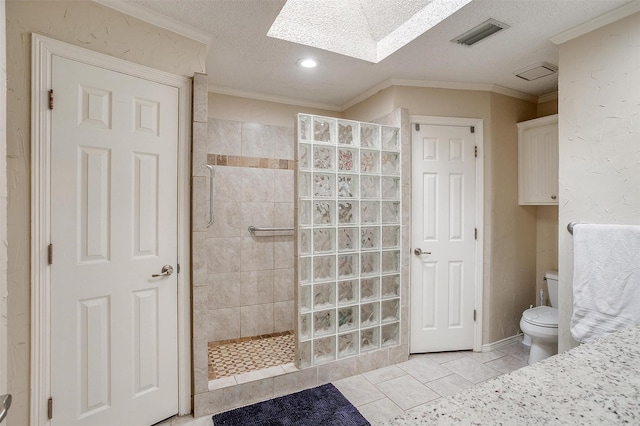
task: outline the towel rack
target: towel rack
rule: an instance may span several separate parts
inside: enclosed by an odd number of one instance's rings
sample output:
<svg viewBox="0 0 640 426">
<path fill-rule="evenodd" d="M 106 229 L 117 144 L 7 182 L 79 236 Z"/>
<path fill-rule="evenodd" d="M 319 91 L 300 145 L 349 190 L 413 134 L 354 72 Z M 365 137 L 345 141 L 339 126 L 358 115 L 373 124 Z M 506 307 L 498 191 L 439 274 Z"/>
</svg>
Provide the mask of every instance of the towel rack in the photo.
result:
<svg viewBox="0 0 640 426">
<path fill-rule="evenodd" d="M 209 220 L 206 226 L 208 229 L 214 222 L 214 184 L 215 172 L 213 166 L 209 165 L 205 165 L 209 169 L 210 175 L 210 205 Z"/>
<path fill-rule="evenodd" d="M 267 232 L 286 233 L 284 234 L 280 234 L 283 235 L 293 235 L 293 233 L 294 229 L 286 227 L 286 228 L 281 227 L 279 228 L 262 228 L 251 225 L 248 228 L 249 233 L 253 235 L 257 232 Z"/>
<path fill-rule="evenodd" d="M 570 234 L 573 234 L 573 229 L 576 224 L 578 224 L 578 222 L 572 221 L 573 222 L 569 222 L 567 226 L 567 229 Z"/>
</svg>

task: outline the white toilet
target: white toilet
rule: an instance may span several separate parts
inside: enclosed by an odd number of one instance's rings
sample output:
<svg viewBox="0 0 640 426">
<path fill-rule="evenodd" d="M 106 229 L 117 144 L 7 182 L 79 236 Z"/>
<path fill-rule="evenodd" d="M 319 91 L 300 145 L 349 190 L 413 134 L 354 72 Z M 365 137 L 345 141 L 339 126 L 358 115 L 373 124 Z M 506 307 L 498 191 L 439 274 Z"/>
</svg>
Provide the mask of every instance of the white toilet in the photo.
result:
<svg viewBox="0 0 640 426">
<path fill-rule="evenodd" d="M 558 336 L 558 313 L 557 306 L 558 284 L 558 278 L 557 271 L 548 271 L 545 275 L 545 281 L 547 282 L 548 292 L 552 307 L 546 306 L 540 306 L 531 308 L 525 311 L 520 322 L 520 328 L 525 335 L 531 337 L 531 345 L 528 364 L 532 364 L 551 356 L 557 354 Z"/>
</svg>

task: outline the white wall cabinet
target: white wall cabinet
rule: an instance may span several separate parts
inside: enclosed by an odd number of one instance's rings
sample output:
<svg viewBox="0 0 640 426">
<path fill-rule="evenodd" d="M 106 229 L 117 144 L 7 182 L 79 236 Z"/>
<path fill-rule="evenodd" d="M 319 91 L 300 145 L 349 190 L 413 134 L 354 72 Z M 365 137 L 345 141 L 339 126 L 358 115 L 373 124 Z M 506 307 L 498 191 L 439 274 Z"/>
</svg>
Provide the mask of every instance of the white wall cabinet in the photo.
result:
<svg viewBox="0 0 640 426">
<path fill-rule="evenodd" d="M 518 196 L 520 205 L 558 205 L 558 118 L 554 115 L 518 123 L 518 149 L 518 175 L 519 191 Z"/>
</svg>

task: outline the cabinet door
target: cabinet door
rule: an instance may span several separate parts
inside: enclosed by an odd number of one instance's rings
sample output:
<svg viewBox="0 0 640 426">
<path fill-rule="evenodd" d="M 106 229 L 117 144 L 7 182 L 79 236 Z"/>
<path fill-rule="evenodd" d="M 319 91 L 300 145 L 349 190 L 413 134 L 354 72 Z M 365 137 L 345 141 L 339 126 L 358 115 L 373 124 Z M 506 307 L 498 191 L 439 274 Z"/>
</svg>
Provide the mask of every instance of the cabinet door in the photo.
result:
<svg viewBox="0 0 640 426">
<path fill-rule="evenodd" d="M 522 130 L 519 139 L 519 204 L 552 205 L 558 205 L 558 128 L 557 124 L 549 125 Z"/>
</svg>

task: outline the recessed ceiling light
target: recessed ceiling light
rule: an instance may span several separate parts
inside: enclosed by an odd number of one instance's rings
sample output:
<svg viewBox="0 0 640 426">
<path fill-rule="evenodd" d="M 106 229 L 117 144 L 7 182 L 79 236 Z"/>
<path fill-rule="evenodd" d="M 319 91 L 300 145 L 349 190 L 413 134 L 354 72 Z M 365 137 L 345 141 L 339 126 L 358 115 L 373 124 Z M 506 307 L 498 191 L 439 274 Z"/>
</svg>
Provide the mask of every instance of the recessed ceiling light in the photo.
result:
<svg viewBox="0 0 640 426">
<path fill-rule="evenodd" d="M 311 58 L 303 58 L 298 61 L 298 65 L 304 68 L 315 68 L 318 64 L 318 63 L 315 59 Z"/>
</svg>

